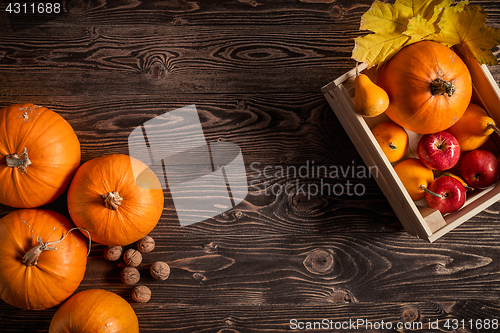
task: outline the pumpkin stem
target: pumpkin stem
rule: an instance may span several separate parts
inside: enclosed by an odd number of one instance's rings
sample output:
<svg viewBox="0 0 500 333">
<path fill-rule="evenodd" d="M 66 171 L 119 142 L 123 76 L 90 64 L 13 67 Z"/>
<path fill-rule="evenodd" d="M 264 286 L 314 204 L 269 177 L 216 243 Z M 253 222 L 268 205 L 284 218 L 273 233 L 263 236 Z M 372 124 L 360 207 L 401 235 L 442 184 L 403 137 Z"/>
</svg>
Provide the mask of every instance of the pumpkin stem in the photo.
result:
<svg viewBox="0 0 500 333">
<path fill-rule="evenodd" d="M 116 190 L 112 192 L 109 192 L 101 195 L 104 200 L 105 206 L 107 209 L 117 210 L 123 200 L 123 199 Z"/>
<path fill-rule="evenodd" d="M 444 80 L 440 78 L 436 78 L 435 80 L 431 82 L 430 87 L 432 95 L 447 95 L 448 97 L 452 97 L 456 90 L 455 85 L 451 82 Z"/>
<path fill-rule="evenodd" d="M 26 147 L 25 146 L 23 153 L 19 154 L 16 153 L 12 154 L 6 156 L 6 163 L 8 167 L 20 169 L 21 173 L 25 173 L 27 172 L 27 168 L 31 163 L 30 159 L 28 157 L 28 152 Z"/>
<path fill-rule="evenodd" d="M 69 233 L 75 230 L 82 230 L 86 232 L 88 236 L 89 240 L 89 244 L 87 258 L 90 253 L 91 245 L 91 238 L 90 233 L 85 229 L 76 227 L 67 231 L 65 235 L 59 240 L 52 242 L 48 242 L 44 243 L 40 236 L 37 236 L 38 245 L 33 248 L 27 253 L 22 257 L 22 263 L 29 267 L 38 265 L 38 260 L 41 253 L 46 250 L 56 250 L 58 248 L 51 246 L 63 241 Z"/>
</svg>

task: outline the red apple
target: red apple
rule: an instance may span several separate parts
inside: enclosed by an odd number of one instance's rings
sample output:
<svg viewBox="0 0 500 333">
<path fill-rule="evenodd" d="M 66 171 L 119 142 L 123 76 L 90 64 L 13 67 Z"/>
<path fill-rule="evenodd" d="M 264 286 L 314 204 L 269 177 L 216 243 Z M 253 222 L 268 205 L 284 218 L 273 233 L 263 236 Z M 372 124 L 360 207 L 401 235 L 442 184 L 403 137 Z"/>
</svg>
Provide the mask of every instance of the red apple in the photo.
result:
<svg viewBox="0 0 500 333">
<path fill-rule="evenodd" d="M 418 157 L 425 166 L 433 170 L 437 170 L 442 171 L 450 169 L 456 165 L 460 157 L 460 147 L 457 139 L 453 135 L 446 131 L 443 131 L 435 133 L 423 135 L 419 141 L 417 148 L 417 153 Z"/>
<path fill-rule="evenodd" d="M 426 191 L 425 199 L 429 207 L 439 210 L 443 214 L 453 212 L 459 209 L 464 205 L 466 198 L 466 191 L 464 186 L 458 179 L 448 176 L 442 176 L 437 178 L 431 183 Z"/>
<path fill-rule="evenodd" d="M 460 173 L 462 177 L 469 186 L 479 189 L 484 189 L 494 184 L 498 181 L 500 173 L 500 164 L 496 156 L 490 151 L 480 149 L 476 149 L 465 154 L 460 163 Z"/>
</svg>

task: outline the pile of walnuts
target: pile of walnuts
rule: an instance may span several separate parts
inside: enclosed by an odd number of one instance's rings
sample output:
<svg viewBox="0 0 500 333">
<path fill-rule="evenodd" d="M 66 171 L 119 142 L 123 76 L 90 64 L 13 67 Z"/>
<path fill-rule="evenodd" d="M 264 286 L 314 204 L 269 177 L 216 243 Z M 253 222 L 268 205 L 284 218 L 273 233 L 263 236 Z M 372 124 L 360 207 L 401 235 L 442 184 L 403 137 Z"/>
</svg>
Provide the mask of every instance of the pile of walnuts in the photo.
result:
<svg viewBox="0 0 500 333">
<path fill-rule="evenodd" d="M 123 252 L 123 246 L 109 246 L 105 248 L 104 253 L 105 258 L 110 261 L 118 261 L 123 255 L 123 259 L 125 266 L 121 272 L 121 281 L 125 284 L 130 285 L 134 285 L 138 283 L 140 279 L 140 273 L 137 267 L 142 264 L 143 257 L 141 253 L 151 252 L 155 247 L 155 242 L 153 238 L 149 236 L 146 236 L 137 242 L 137 249 L 130 248 Z M 150 273 L 152 277 L 158 280 L 166 280 L 170 274 L 170 268 L 167 263 L 160 261 L 156 261 L 150 265 Z M 146 285 L 137 285 L 132 291 L 132 299 L 137 302 L 143 303 L 149 301 L 151 296 L 151 291 Z"/>
</svg>

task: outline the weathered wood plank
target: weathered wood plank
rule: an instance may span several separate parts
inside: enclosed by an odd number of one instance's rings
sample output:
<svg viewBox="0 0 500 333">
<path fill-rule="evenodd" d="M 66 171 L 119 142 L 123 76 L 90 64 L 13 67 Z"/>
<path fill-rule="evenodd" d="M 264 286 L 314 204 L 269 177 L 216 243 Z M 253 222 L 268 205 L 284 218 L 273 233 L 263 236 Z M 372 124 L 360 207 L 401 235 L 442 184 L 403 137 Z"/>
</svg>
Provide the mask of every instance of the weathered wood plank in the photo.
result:
<svg viewBox="0 0 500 333">
<path fill-rule="evenodd" d="M 14 96 L 27 94 L 64 96 L 69 95 L 100 95 L 104 92 L 111 95 L 148 94 L 166 95 L 175 93 L 266 92 L 319 92 L 320 88 L 354 65 L 354 60 L 339 60 L 349 58 L 353 43 L 353 35 L 337 28 L 314 26 L 306 28 L 280 26 L 247 28 L 241 27 L 228 27 L 223 30 L 212 27 L 106 27 L 87 30 L 81 27 L 55 28 L 41 28 L 17 34 L 0 34 L 0 72 L 3 84 L 1 95 Z"/>
<path fill-rule="evenodd" d="M 255 1 L 251 0 L 209 1 L 106 1 L 74 0 L 63 1 L 60 13 L 45 17 L 39 17 L 34 20 L 26 20 L 27 14 L 8 15 L 11 30 L 17 31 L 40 25 L 65 26 L 74 24 L 87 25 L 147 25 L 156 24 L 172 26 L 203 25 L 217 26 L 222 25 L 251 25 L 268 24 L 279 25 L 337 24 L 341 21 L 349 20 L 354 23 L 358 16 L 369 8 L 369 3 L 358 1 L 304 1 L 300 0 L 288 1 Z"/>
<path fill-rule="evenodd" d="M 182 233 L 157 230 L 152 234 L 157 245 L 154 251 L 143 255 L 143 265 L 138 267 L 141 274 L 140 284 L 148 285 L 154 292 L 150 303 L 168 306 L 196 306 L 201 303 L 207 307 L 215 307 L 220 304 L 228 306 L 274 304 L 297 304 L 321 306 L 344 301 L 364 303 L 381 302 L 416 302 L 430 299 L 441 302 L 452 301 L 458 298 L 498 301 L 500 273 L 498 267 L 499 249 L 495 242 L 499 235 L 498 231 L 476 233 L 476 240 L 471 240 L 470 233 L 454 232 L 438 244 L 431 245 L 403 233 L 363 233 L 347 235 L 324 234 L 266 235 L 265 231 L 256 236 L 242 235 L 213 235 L 187 232 Z M 103 246 L 96 245 L 89 259 L 86 275 L 79 289 L 103 288 L 129 299 L 132 286 L 124 285 L 120 280 L 120 263 L 106 261 L 102 255 Z M 157 260 L 166 261 L 171 267 L 170 277 L 164 281 L 154 280 L 149 273 L 149 265 Z M 3 302 L 0 308 L 9 308 Z"/>
<path fill-rule="evenodd" d="M 103 151 L 110 153 L 128 153 L 128 138 L 132 130 L 149 120 L 170 111 L 192 104 L 196 105 L 205 137 L 208 142 L 225 141 L 237 144 L 243 152 L 247 166 L 256 161 L 255 170 L 268 166 L 304 165 L 308 162 L 317 166 L 342 164 L 347 165 L 361 163 L 361 159 L 322 94 L 318 92 L 301 94 L 212 94 L 176 95 L 112 96 L 107 95 L 93 96 L 41 96 L 25 95 L 17 97 L 9 96 L 0 96 L 0 106 L 4 106 L 24 102 L 34 103 L 50 108 L 65 118 L 74 127 L 82 146 L 82 162 L 101 155 Z"/>
<path fill-rule="evenodd" d="M 264 0 L 260 1 L 248 0 L 189 1 L 185 0 L 164 2 L 160 0 L 136 1 L 118 1 L 68 0 L 62 2 L 61 10 L 58 14 L 33 16 L 34 15 L 12 14 L 8 15 L 9 28 L 16 31 L 42 25 L 63 26 L 78 24 L 83 25 L 147 25 L 156 24 L 173 26 L 206 25 L 214 26 L 225 25 L 253 25 L 268 24 L 275 25 L 344 24 L 348 22 L 359 27 L 359 17 L 368 10 L 372 2 L 360 0 L 294 0 L 290 1 L 282 0 Z M 497 2 L 489 0 L 470 2 L 479 5 L 489 12 L 488 20 L 493 24 L 499 21 L 499 14 Z"/>
<path fill-rule="evenodd" d="M 315 331 L 370 332 L 415 332 L 419 333 L 449 331 L 456 327 L 456 332 L 476 332 L 485 333 L 494 332 L 500 310 L 499 302 L 490 301 L 473 301 L 457 299 L 451 302 L 432 302 L 376 303 L 332 304 L 319 307 L 314 305 L 288 305 L 228 306 L 222 304 L 215 306 L 206 306 L 200 305 L 188 307 L 160 306 L 149 304 L 142 305 L 134 304 L 134 308 L 140 320 L 140 333 L 164 331 L 181 333 L 214 332 L 287 332 L 294 330 L 309 332 Z M 47 332 L 55 308 L 33 317 L 29 312 L 10 309 L 0 314 L 0 318 L 7 328 L 4 332 Z M 11 329 L 15 325 L 16 329 Z"/>
</svg>

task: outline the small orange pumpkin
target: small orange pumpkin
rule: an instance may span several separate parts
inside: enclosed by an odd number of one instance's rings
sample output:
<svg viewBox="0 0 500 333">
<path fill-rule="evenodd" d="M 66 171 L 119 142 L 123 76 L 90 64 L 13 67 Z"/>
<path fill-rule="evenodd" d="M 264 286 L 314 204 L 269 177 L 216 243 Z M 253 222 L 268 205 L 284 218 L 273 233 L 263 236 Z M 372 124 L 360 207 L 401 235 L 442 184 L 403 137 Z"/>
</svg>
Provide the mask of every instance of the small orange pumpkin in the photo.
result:
<svg viewBox="0 0 500 333">
<path fill-rule="evenodd" d="M 139 324 L 138 319 L 131 305 L 124 299 L 115 293 L 99 289 L 89 289 L 78 293 L 74 295 L 63 304 L 55 313 L 51 321 L 49 328 L 49 333 L 64 333 L 68 332 L 91 333 L 105 333 L 116 332 L 139 333 Z"/>
<path fill-rule="evenodd" d="M 113 154 L 95 158 L 86 162 L 77 170 L 68 190 L 67 202 L 70 215 L 75 225 L 89 231 L 93 241 L 110 246 L 125 246 L 137 241 L 144 237 L 154 229 L 163 212 L 164 196 L 162 188 L 157 176 L 146 164 L 132 157 L 121 154 Z"/>
<path fill-rule="evenodd" d="M 24 309 L 40 310 L 56 306 L 66 299 L 78 288 L 85 274 L 88 253 L 85 238 L 74 227 L 70 220 L 58 213 L 49 210 L 31 209 L 23 209 L 12 212 L 0 219 L 0 295 L 4 301 L 14 306 Z"/>
<path fill-rule="evenodd" d="M 66 190 L 74 173 L 80 165 L 80 143 L 70 124 L 56 113 L 44 107 L 28 104 L 17 104 L 0 109 L 0 181 L 0 203 L 17 208 L 34 208 L 52 202 Z"/>
<path fill-rule="evenodd" d="M 386 91 L 390 99 L 389 107 L 385 112 L 394 122 L 411 131 L 422 134 L 437 133 L 450 127 L 461 118 L 470 102 L 472 93 L 472 85 L 470 73 L 466 65 L 455 52 L 440 43 L 429 41 L 422 41 L 405 47 L 396 54 L 381 70 L 376 83 Z"/>
</svg>

